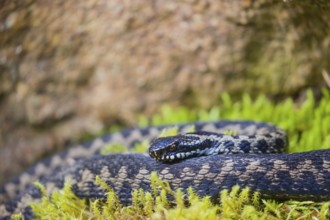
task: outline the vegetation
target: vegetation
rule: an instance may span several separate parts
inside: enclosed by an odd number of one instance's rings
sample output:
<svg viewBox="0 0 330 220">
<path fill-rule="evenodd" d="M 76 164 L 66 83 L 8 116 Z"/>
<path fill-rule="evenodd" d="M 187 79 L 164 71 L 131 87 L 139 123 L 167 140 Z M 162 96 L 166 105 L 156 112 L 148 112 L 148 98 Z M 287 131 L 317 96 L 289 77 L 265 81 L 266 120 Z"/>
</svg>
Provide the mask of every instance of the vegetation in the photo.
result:
<svg viewBox="0 0 330 220">
<path fill-rule="evenodd" d="M 44 186 L 37 184 L 45 195 L 39 204 L 32 204 L 32 207 L 38 218 L 51 219 L 180 219 L 310 219 L 330 219 L 329 208 L 330 202 L 316 203 L 309 201 L 300 202 L 294 201 L 289 201 L 281 203 L 270 200 L 261 200 L 258 193 L 250 193 L 248 189 L 239 190 L 238 186 L 234 187 L 231 192 L 225 191 L 220 192 L 221 204 L 212 204 L 208 197 L 200 198 L 191 190 L 185 196 L 180 190 L 176 191 L 171 190 L 168 184 L 158 179 L 156 174 L 152 174 L 152 193 L 141 190 L 133 192 L 133 205 L 126 207 L 122 206 L 112 189 L 99 179 L 95 180 L 108 191 L 107 201 L 94 200 L 87 203 L 83 200 L 76 197 L 69 188 L 71 183 L 67 182 L 63 191 L 53 193 L 50 199 L 46 196 Z M 243 95 L 242 100 L 238 102 L 233 102 L 228 94 L 221 94 L 221 103 L 208 111 L 202 110 L 193 110 L 183 107 L 174 108 L 164 105 L 159 114 L 155 115 L 149 119 L 141 115 L 138 123 L 143 126 L 193 121 L 197 120 L 240 119 L 246 119 L 270 122 L 282 128 L 288 132 L 289 140 L 289 152 L 294 152 L 330 148 L 330 94 L 329 90 L 323 90 L 322 99 L 316 104 L 312 92 L 308 90 L 306 100 L 299 105 L 295 104 L 290 98 L 276 105 L 264 96 L 260 96 L 254 101 L 247 95 Z M 107 146 L 103 153 L 123 150 L 123 146 Z M 142 143 L 136 147 L 136 151 L 143 151 L 149 143 Z M 166 197 L 167 193 L 175 197 L 174 204 L 170 204 Z M 173 129 L 162 135 L 171 134 L 177 132 Z M 184 205 L 184 198 L 188 198 L 189 206 Z"/>
</svg>

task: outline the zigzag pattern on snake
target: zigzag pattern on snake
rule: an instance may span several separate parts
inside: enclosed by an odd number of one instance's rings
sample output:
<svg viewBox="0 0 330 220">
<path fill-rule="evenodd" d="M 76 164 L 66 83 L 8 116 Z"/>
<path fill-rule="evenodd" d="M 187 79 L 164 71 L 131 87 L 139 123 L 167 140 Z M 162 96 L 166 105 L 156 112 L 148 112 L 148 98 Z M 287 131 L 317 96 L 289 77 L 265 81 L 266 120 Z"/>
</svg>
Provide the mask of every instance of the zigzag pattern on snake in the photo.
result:
<svg viewBox="0 0 330 220">
<path fill-rule="evenodd" d="M 75 194 L 82 198 L 105 198 L 105 190 L 99 187 L 95 182 L 95 177 L 98 176 L 113 188 L 123 204 L 131 204 L 131 190 L 141 188 L 147 191 L 151 191 L 150 180 L 151 171 L 156 171 L 161 179 L 169 181 L 173 190 L 180 188 L 185 191 L 190 185 L 199 196 L 211 196 L 212 201 L 218 202 L 219 192 L 224 189 L 229 189 L 236 185 L 243 187 L 250 187 L 251 190 L 260 192 L 262 197 L 283 200 L 289 199 L 322 201 L 330 199 L 330 150 L 321 150 L 303 153 L 285 154 L 255 154 L 266 152 L 274 153 L 283 151 L 287 143 L 285 132 L 269 124 L 246 121 L 217 121 L 219 122 L 195 123 L 196 131 L 223 132 L 230 130 L 237 133 L 236 137 L 225 136 L 225 144 L 216 141 L 219 136 L 210 137 L 218 148 L 219 153 L 254 153 L 247 154 L 214 155 L 190 158 L 182 161 L 169 163 L 155 160 L 147 155 L 130 153 L 122 154 L 100 155 L 99 151 L 106 145 L 113 143 L 122 143 L 129 151 L 135 143 L 156 138 L 164 126 L 159 127 L 139 128 L 126 130 L 102 137 L 83 145 L 76 146 L 38 163 L 12 181 L 4 185 L 0 190 L 0 219 L 9 219 L 13 213 L 22 212 L 25 218 L 29 219 L 33 217 L 33 212 L 27 203 L 40 200 L 41 195 L 40 190 L 31 184 L 37 179 L 46 186 L 47 192 L 63 187 L 65 179 L 69 178 L 73 184 L 72 189 Z M 178 125 L 180 133 L 185 132 L 192 124 Z M 168 140 L 172 141 L 174 137 L 164 140 L 158 139 L 152 143 L 164 144 Z M 176 152 L 176 157 L 190 156 Z M 201 132 L 202 137 L 210 133 Z M 175 158 L 174 155 L 162 158 Z"/>
</svg>

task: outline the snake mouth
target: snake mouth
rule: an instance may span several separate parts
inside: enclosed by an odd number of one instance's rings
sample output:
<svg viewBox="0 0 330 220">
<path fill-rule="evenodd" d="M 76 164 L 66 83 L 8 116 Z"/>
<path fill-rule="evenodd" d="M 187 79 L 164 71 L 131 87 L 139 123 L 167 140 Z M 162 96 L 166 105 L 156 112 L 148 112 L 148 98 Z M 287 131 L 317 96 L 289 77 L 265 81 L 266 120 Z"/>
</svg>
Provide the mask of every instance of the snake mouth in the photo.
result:
<svg viewBox="0 0 330 220">
<path fill-rule="evenodd" d="M 186 154 L 188 157 L 189 153 L 185 154 L 187 153 L 170 152 L 166 152 L 166 150 L 161 149 L 155 150 L 149 149 L 149 155 L 153 158 L 158 161 L 167 162 L 173 162 L 180 159 L 182 156 L 182 159 L 186 158 Z"/>
<path fill-rule="evenodd" d="M 207 149 L 202 150 L 196 149 L 198 150 L 193 150 L 185 152 L 186 151 L 170 152 L 151 152 L 149 153 L 151 157 L 152 157 L 158 161 L 165 162 L 177 162 L 190 158 L 198 156 L 204 155 L 207 150 Z"/>
</svg>

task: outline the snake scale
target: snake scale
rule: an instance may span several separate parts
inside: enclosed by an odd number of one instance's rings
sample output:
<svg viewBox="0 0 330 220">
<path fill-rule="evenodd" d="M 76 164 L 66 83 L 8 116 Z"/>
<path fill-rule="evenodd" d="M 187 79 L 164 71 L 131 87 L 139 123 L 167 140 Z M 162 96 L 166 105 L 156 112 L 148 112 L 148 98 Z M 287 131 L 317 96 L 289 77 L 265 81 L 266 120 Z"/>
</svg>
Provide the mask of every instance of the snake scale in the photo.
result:
<svg viewBox="0 0 330 220">
<path fill-rule="evenodd" d="M 142 188 L 146 191 L 151 191 L 150 180 L 150 173 L 155 170 L 160 178 L 168 181 L 173 190 L 180 188 L 185 192 L 190 185 L 199 196 L 210 196 L 213 202 L 219 202 L 219 192 L 224 189 L 230 189 L 234 186 L 249 187 L 253 191 L 258 191 L 263 198 L 270 198 L 278 200 L 286 200 L 290 199 L 322 201 L 330 199 L 330 150 L 320 150 L 308 152 L 288 154 L 284 153 L 287 143 L 286 134 L 280 129 L 267 123 L 248 121 L 225 121 L 193 123 L 197 132 L 170 137 L 157 138 L 160 132 L 165 126 L 128 129 L 98 138 L 90 142 L 70 148 L 65 151 L 39 162 L 17 177 L 0 188 L 0 219 L 10 219 L 11 214 L 21 212 L 26 219 L 33 218 L 33 212 L 28 202 L 41 200 L 41 191 L 31 184 L 38 179 L 46 188 L 48 193 L 55 189 L 62 189 L 67 178 L 71 179 L 73 193 L 82 198 L 105 198 L 105 191 L 95 183 L 95 177 L 98 176 L 113 188 L 123 204 L 127 205 L 131 203 L 131 193 L 133 189 Z M 106 145 L 114 143 L 121 143 L 129 150 L 137 143 L 146 140 L 153 140 L 149 151 L 150 155 L 131 153 L 124 153 L 101 155 L 100 150 Z M 180 133 L 186 133 L 192 124 L 177 125 Z M 235 132 L 234 136 L 219 134 L 229 130 Z M 195 157 L 197 153 L 205 156 Z"/>
</svg>

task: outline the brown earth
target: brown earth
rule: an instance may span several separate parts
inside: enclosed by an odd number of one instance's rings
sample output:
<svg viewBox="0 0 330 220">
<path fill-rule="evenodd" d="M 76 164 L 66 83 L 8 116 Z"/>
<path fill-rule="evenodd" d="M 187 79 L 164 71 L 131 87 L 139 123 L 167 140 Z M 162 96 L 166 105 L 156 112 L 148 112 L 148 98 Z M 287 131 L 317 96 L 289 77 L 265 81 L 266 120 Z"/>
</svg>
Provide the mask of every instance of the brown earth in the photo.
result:
<svg viewBox="0 0 330 220">
<path fill-rule="evenodd" d="M 220 93 L 224 91 L 228 92 L 235 98 L 245 91 L 253 96 L 262 93 L 266 94 L 271 98 L 277 99 L 288 96 L 298 97 L 301 91 L 308 87 L 318 88 L 325 84 L 321 71 L 330 71 L 330 6 L 326 0 L 282 1 L 275 0 L 213 1 L 188 0 L 184 1 L 123 1 L 91 0 L 87 1 L 13 0 L 2 0 L 0 4 L 0 182 L 16 174 L 25 167 L 56 148 L 61 149 L 68 140 L 77 141 L 82 134 L 95 134 L 115 123 L 126 125 L 135 125 L 136 114 L 149 115 L 157 110 L 163 102 L 173 105 L 184 105 L 201 108 L 208 108 L 216 104 Z"/>
</svg>

